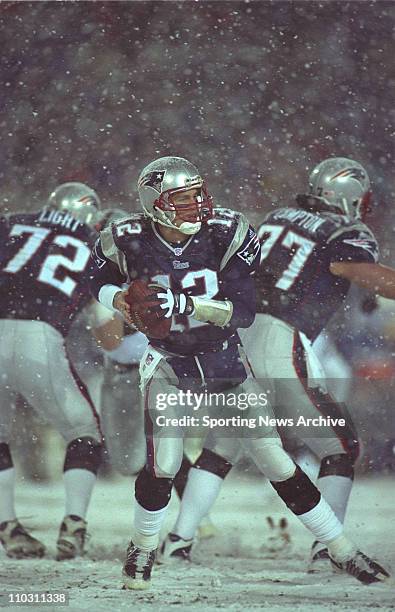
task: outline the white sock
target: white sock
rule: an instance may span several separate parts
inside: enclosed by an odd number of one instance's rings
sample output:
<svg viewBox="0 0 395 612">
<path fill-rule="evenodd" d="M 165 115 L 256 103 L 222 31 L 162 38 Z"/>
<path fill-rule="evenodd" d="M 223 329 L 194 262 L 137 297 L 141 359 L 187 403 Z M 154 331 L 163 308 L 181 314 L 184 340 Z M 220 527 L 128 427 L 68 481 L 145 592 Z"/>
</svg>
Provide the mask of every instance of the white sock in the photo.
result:
<svg viewBox="0 0 395 612">
<path fill-rule="evenodd" d="M 97 477 L 89 470 L 76 468 L 74 469 L 66 470 L 63 475 L 65 490 L 65 515 L 75 515 L 85 519 L 92 492 Z"/>
<path fill-rule="evenodd" d="M 186 540 L 193 539 L 203 517 L 207 515 L 214 503 L 218 495 L 223 482 L 222 478 L 212 473 L 202 469 L 192 468 L 189 471 L 187 482 L 181 502 L 179 513 L 173 532 Z"/>
<path fill-rule="evenodd" d="M 15 468 L 12 467 L 4 470 L 0 470 L 0 489 L 1 493 L 0 498 L 0 523 L 11 520 L 16 518 L 14 498 L 15 480 Z"/>
<path fill-rule="evenodd" d="M 154 511 L 147 510 L 136 501 L 135 502 L 134 525 L 135 535 L 134 533 L 133 543 L 140 548 L 147 550 L 153 550 L 157 548 L 159 543 L 159 534 L 164 521 L 169 504 L 167 504 L 164 508 Z"/>
<path fill-rule="evenodd" d="M 324 498 L 322 496 L 319 503 L 309 511 L 296 517 L 308 528 L 318 541 L 325 543 L 331 542 L 343 534 L 343 527 L 331 508 Z"/>
<path fill-rule="evenodd" d="M 347 506 L 353 483 L 351 479 L 347 477 L 334 475 L 321 477 L 317 481 L 317 485 L 323 496 L 331 507 L 342 524 L 344 523 Z"/>
<path fill-rule="evenodd" d="M 353 557 L 357 549 L 353 543 L 352 543 L 346 536 L 342 535 L 337 538 L 331 542 L 328 542 L 328 549 L 331 557 L 336 561 L 341 563 L 346 561 Z"/>
</svg>

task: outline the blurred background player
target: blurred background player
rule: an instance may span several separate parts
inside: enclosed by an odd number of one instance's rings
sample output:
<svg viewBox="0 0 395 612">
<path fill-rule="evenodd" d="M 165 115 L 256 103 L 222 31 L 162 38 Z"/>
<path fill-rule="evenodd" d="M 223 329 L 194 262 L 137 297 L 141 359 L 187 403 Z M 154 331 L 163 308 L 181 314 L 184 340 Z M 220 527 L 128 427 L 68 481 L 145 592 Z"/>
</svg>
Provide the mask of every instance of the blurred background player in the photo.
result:
<svg viewBox="0 0 395 612">
<path fill-rule="evenodd" d="M 257 276 L 258 295 L 256 320 L 251 328 L 241 335 L 254 375 L 259 379 L 274 378 L 276 417 L 297 419 L 301 415 L 312 419 L 321 415 L 346 419 L 346 427 L 318 428 L 316 436 L 313 428 L 286 428 L 283 436 L 291 441 L 298 438 L 319 459 L 318 486 L 338 517 L 343 523 L 354 476 L 354 467 L 359 451 L 358 437 L 348 412 L 329 395 L 324 373 L 311 346 L 312 342 L 325 347 L 325 363 L 330 377 L 332 348 L 321 331 L 344 302 L 352 281 L 357 282 L 364 272 L 357 269 L 361 263 L 373 266 L 374 281 L 364 287 L 374 291 L 378 290 L 381 269 L 378 263 L 378 245 L 371 231 L 364 223 L 372 198 L 370 182 L 366 170 L 355 160 L 344 158 L 330 158 L 320 163 L 310 174 L 308 194 L 297 196 L 297 206 L 278 209 L 268 214 L 258 232 L 262 246 L 262 265 Z M 329 562 L 327 547 L 315 541 L 312 550 L 310 572 Z M 337 374 L 341 386 L 348 370 L 343 364 Z"/>
<path fill-rule="evenodd" d="M 14 416 L 14 396 L 18 394 L 61 434 L 67 444 L 64 466 L 65 516 L 61 524 L 57 545 L 57 556 L 59 560 L 73 557 L 83 552 L 86 529 L 85 517 L 101 458 L 102 437 L 98 415 L 86 387 L 76 373 L 65 348 L 65 338 L 76 315 L 85 307 L 89 307 L 93 324 L 109 349 L 107 325 L 111 327 L 113 319 L 112 313 L 93 302 L 88 290 L 88 265 L 91 247 L 97 235 L 94 228 L 100 217 L 100 201 L 95 191 L 83 183 L 65 183 L 56 188 L 49 198 L 45 207 L 35 213 L 17 213 L 0 218 L 1 247 L 0 252 L 0 323 L 2 342 L 0 361 L 2 376 L 0 383 L 0 488 L 0 540 L 8 555 L 19 558 L 41 556 L 45 553 L 45 547 L 28 533 L 17 518 L 14 502 L 14 488 L 15 472 L 9 446 L 11 429 Z"/>
</svg>

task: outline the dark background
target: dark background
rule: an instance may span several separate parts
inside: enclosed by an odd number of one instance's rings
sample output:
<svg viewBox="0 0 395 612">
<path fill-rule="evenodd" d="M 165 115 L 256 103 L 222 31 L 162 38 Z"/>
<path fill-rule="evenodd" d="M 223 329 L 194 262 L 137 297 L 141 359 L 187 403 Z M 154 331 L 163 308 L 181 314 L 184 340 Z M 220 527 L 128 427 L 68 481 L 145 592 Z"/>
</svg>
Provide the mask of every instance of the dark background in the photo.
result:
<svg viewBox="0 0 395 612">
<path fill-rule="evenodd" d="M 351 156 L 365 165 L 371 175 L 379 208 L 373 226 L 384 243 L 383 256 L 392 259 L 394 212 L 394 117 L 395 84 L 394 39 L 395 5 L 392 1 L 332 2 L 289 1 L 233 2 L 188 1 L 180 2 L 1 2 L 1 105 L 0 188 L 1 204 L 11 209 L 38 208 L 55 185 L 66 180 L 83 180 L 97 190 L 106 204 L 137 208 L 136 179 L 144 164 L 161 155 L 176 154 L 191 159 L 205 175 L 218 205 L 245 209 L 256 223 L 272 202 L 290 202 L 297 191 L 305 191 L 309 169 L 328 155 Z"/>
</svg>

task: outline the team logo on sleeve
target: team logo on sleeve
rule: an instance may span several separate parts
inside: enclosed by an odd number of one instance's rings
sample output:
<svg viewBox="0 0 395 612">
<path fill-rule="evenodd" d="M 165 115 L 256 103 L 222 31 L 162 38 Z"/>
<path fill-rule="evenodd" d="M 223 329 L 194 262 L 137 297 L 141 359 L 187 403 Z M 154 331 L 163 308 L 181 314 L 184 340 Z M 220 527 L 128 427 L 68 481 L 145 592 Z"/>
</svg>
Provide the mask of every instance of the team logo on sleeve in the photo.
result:
<svg viewBox="0 0 395 612">
<path fill-rule="evenodd" d="M 163 180 L 165 174 L 164 170 L 159 172 L 151 172 L 146 175 L 141 179 L 140 184 L 148 187 L 152 187 L 154 189 L 159 193 L 161 193 L 161 189 Z"/>
<path fill-rule="evenodd" d="M 257 236 L 254 231 L 253 236 L 242 250 L 238 251 L 237 254 L 241 259 L 247 263 L 247 265 L 251 266 L 259 252 L 260 248 L 260 244 Z"/>
<path fill-rule="evenodd" d="M 378 249 L 375 243 L 368 235 L 364 234 L 360 234 L 359 238 L 355 238 L 343 239 L 343 243 L 354 247 L 363 249 L 363 250 L 367 251 L 371 254 L 376 257 Z"/>
</svg>

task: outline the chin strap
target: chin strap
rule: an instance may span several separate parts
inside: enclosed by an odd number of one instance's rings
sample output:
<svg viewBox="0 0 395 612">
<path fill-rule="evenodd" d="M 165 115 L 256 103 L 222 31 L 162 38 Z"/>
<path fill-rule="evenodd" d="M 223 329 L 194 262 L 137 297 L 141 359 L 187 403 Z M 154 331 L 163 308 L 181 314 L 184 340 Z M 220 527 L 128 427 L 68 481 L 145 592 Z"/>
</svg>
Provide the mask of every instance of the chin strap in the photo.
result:
<svg viewBox="0 0 395 612">
<path fill-rule="evenodd" d="M 192 235 L 200 231 L 201 227 L 201 222 L 192 223 L 188 222 L 183 222 L 179 227 L 173 226 L 181 232 L 187 235 Z"/>
<path fill-rule="evenodd" d="M 163 226 L 172 229 L 177 230 L 187 235 L 191 235 L 195 234 L 200 231 L 202 224 L 199 220 L 198 222 L 192 223 L 186 221 L 182 222 L 179 227 L 173 224 L 165 215 L 161 216 L 162 211 L 160 209 L 156 209 L 156 214 L 150 215 L 154 222 L 158 223 Z"/>
</svg>

